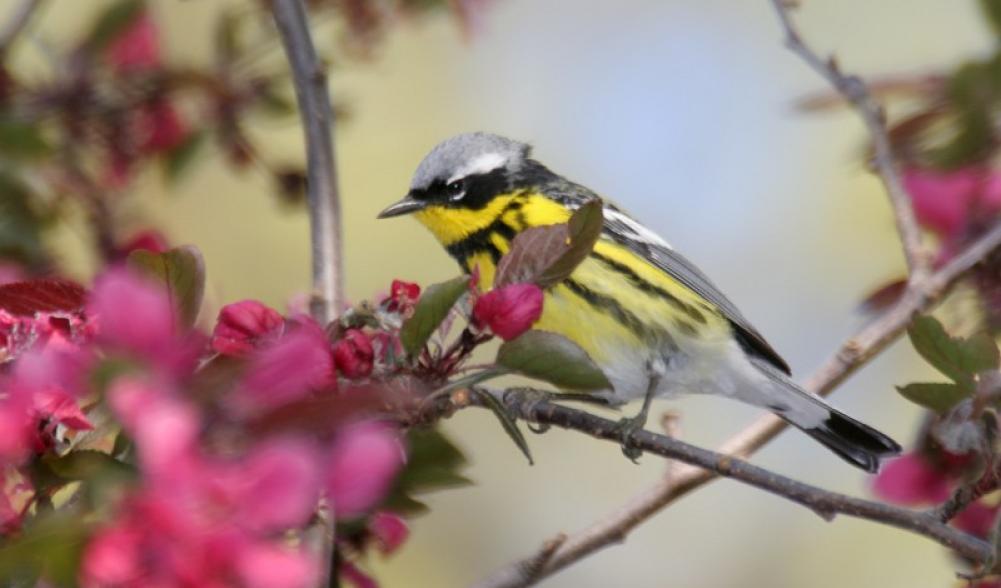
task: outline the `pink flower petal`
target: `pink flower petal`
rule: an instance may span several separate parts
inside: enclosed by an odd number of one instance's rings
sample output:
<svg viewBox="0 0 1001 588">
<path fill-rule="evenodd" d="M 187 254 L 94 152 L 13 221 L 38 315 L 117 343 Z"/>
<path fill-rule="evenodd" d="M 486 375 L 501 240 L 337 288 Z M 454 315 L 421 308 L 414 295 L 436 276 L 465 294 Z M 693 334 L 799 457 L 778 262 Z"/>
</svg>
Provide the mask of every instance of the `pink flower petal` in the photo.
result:
<svg viewBox="0 0 1001 588">
<path fill-rule="evenodd" d="M 115 381 L 108 394 L 110 404 L 135 442 L 140 461 L 150 476 L 174 478 L 185 475 L 191 465 L 201 425 L 197 411 L 191 406 L 163 391 L 154 389 L 145 383 L 126 378 Z"/>
<path fill-rule="evenodd" d="M 919 453 L 909 453 L 886 464 L 875 479 L 873 486 L 874 493 L 885 501 L 911 506 L 939 503 L 950 496 L 951 483 L 945 473 L 935 468 Z"/>
<path fill-rule="evenodd" d="M 242 460 L 228 483 L 238 490 L 238 509 L 243 513 L 237 517 L 241 523 L 263 531 L 277 531 L 303 526 L 315 511 L 320 493 L 319 455 L 314 445 L 306 441 L 293 439 L 268 440 L 256 447 L 249 456 Z"/>
<path fill-rule="evenodd" d="M 373 368 L 374 352 L 371 340 L 360 329 L 350 329 L 334 344 L 333 353 L 336 367 L 343 376 L 352 379 L 358 379 L 368 377 L 371 373 Z"/>
<path fill-rule="evenodd" d="M 957 528 L 981 538 L 986 539 L 993 528 L 994 522 L 998 515 L 999 506 L 985 504 L 983 500 L 978 500 L 968 506 L 953 519 L 953 523 Z"/>
<path fill-rule="evenodd" d="M 128 28 L 117 38 L 113 40 L 106 50 L 108 59 L 117 70 L 124 72 L 151 69 L 161 64 L 161 57 L 157 26 L 147 11 L 135 18 Z"/>
<path fill-rule="evenodd" d="M 82 584 L 86 587 L 123 586 L 132 586 L 141 579 L 142 569 L 141 560 L 142 556 L 141 549 L 142 534 L 139 530 L 127 525 L 120 525 L 101 529 L 90 540 L 83 553 L 81 568 Z"/>
<path fill-rule="evenodd" d="M 402 518 L 395 514 L 387 512 L 377 512 L 371 518 L 368 524 L 368 530 L 375 538 L 382 553 L 388 555 L 393 553 L 405 542 L 409 535 L 409 529 L 407 524 Z"/>
<path fill-rule="evenodd" d="M 260 351 L 253 356 L 244 384 L 242 393 L 237 400 L 238 408 L 252 412 L 256 410 L 272 408 L 303 398 L 309 393 L 331 385 L 334 373 L 331 347 L 323 330 L 314 321 L 301 324 L 273 345 Z"/>
<path fill-rule="evenodd" d="M 970 168 L 946 172 L 916 168 L 904 169 L 902 181 L 912 199 L 916 216 L 921 224 L 945 238 L 953 237 L 965 227 L 970 209 L 978 193 L 981 182 L 981 175 L 977 170 Z"/>
<path fill-rule="evenodd" d="M 212 335 L 212 348 L 218 353 L 231 356 L 244 356 L 262 344 L 273 341 L 281 335 L 284 325 L 284 319 L 278 312 L 255 300 L 246 300 L 227 305 L 220 311 L 218 320 Z"/>
<path fill-rule="evenodd" d="M 318 563 L 306 553 L 268 544 L 259 544 L 244 549 L 237 562 L 237 569 L 245 588 L 309 588 L 316 585 L 319 573 Z"/>
<path fill-rule="evenodd" d="M 381 423 L 369 422 L 347 427 L 341 431 L 333 446 L 327 469 L 327 490 L 338 518 L 348 518 L 362 514 L 377 504 L 385 495 L 404 462 L 405 455 L 397 434 L 391 427 Z"/>
<path fill-rule="evenodd" d="M 113 269 L 100 276 L 96 282 L 88 309 L 98 326 L 98 340 L 116 349 L 156 359 L 170 352 L 175 343 L 178 331 L 174 313 L 169 299 L 165 291 L 126 269 Z"/>
<path fill-rule="evenodd" d="M 543 302 L 543 291 L 534 284 L 513 284 L 484 293 L 476 302 L 473 312 L 474 321 L 479 324 L 489 326 L 491 331 L 506 341 L 514 339 L 532 327 L 541 315 Z"/>
</svg>

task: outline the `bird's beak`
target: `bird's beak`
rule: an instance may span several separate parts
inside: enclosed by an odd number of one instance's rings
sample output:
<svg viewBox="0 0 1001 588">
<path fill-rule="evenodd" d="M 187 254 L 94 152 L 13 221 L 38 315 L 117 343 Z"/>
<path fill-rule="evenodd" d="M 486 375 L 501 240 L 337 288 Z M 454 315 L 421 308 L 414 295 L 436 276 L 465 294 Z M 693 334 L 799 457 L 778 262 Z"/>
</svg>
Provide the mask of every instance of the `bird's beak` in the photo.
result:
<svg viewBox="0 0 1001 588">
<path fill-rule="evenodd" d="M 381 219 L 403 215 L 412 213 L 422 209 L 426 206 L 425 202 L 415 199 L 408 194 L 401 200 L 389 206 L 379 213 L 377 218 Z"/>
</svg>

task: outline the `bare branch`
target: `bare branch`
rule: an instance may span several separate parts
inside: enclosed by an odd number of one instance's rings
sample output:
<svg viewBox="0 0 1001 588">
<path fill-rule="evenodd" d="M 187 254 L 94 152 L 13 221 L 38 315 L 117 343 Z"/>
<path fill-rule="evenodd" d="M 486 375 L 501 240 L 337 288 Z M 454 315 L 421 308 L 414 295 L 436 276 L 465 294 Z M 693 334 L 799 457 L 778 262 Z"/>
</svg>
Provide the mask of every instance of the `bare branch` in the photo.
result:
<svg viewBox="0 0 1001 588">
<path fill-rule="evenodd" d="M 936 272 L 908 285 L 908 289 L 896 305 L 844 343 L 836 353 L 804 383 L 804 388 L 825 396 L 901 335 L 915 314 L 927 311 L 943 299 L 950 287 L 968 271 L 1001 245 L 1001 223 Z M 532 585 L 538 580 L 554 573 L 605 547 L 620 542 L 636 527 L 671 503 L 717 477 L 720 472 L 693 466 L 689 465 L 671 470 L 671 475 L 634 497 L 624 505 L 589 527 L 570 535 L 558 550 L 532 578 L 528 579 L 515 573 L 520 561 L 491 576 L 506 581 L 480 584 L 479 588 L 508 588 Z M 731 456 L 748 457 L 783 431 L 787 425 L 775 416 L 767 415 L 732 437 L 718 448 L 719 453 Z"/>
<path fill-rule="evenodd" d="M 323 325 L 332 320 L 340 310 L 343 299 L 343 280 L 339 193 L 332 136 L 334 121 L 325 71 L 316 54 L 308 24 L 307 14 L 302 0 L 272 0 L 272 10 L 292 72 L 305 137 L 308 163 L 308 195 L 311 229 L 313 290 L 311 300 L 311 312 Z"/>
<path fill-rule="evenodd" d="M 311 314 L 323 325 L 333 320 L 341 307 L 343 299 L 343 281 L 340 207 L 333 139 L 334 119 L 325 71 L 317 56 L 310 32 L 307 14 L 303 0 L 272 0 L 272 10 L 292 72 L 302 122 L 307 154 L 308 194 L 311 234 L 312 272 Z M 335 539 L 335 519 L 331 509 L 321 505 L 311 539 L 324 564 L 320 586 L 335 587 L 339 585 Z"/>
<path fill-rule="evenodd" d="M 859 77 L 842 73 L 834 57 L 823 58 L 804 42 L 790 16 L 791 3 L 787 0 L 771 0 L 784 31 L 786 46 L 804 60 L 812 69 L 829 82 L 833 88 L 855 107 L 871 138 L 874 150 L 874 164 L 887 192 L 894 212 L 896 224 L 912 279 L 921 278 L 929 269 L 929 259 L 922 246 L 921 233 L 914 214 L 910 199 L 902 183 L 896 164 L 886 126 L 885 110 L 871 95 L 866 85 Z"/>
<path fill-rule="evenodd" d="M 27 25 L 42 3 L 42 0 L 22 0 L 18 6 L 10 12 L 10 18 L 0 30 L 0 55 L 5 54 L 13 44 Z"/>
<path fill-rule="evenodd" d="M 923 535 L 977 562 L 989 561 L 993 551 L 991 544 L 954 528 L 927 512 L 917 511 L 828 491 L 794 480 L 728 455 L 700 448 L 670 437 L 642 430 L 629 435 L 628 443 L 645 452 L 680 461 L 713 475 L 731 478 L 805 506 L 828 521 L 840 514 L 893 526 Z M 504 394 L 505 405 L 514 415 L 532 422 L 578 431 L 600 439 L 621 442 L 621 432 L 616 422 L 576 409 L 541 400 L 513 389 Z M 477 588 L 528 585 L 541 577 L 537 566 L 529 565 L 542 556 L 552 557 L 552 547 L 548 543 L 539 554 L 503 571 Z M 523 571 L 520 575 L 512 572 Z"/>
</svg>

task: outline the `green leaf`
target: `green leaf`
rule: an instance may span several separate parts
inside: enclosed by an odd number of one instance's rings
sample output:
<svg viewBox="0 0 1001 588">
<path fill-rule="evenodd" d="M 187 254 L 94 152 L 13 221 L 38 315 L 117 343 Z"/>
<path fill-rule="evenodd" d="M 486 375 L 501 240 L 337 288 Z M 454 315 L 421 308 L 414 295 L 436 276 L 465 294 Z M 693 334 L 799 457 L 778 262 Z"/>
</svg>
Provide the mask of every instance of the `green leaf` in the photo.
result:
<svg viewBox="0 0 1001 588">
<path fill-rule="evenodd" d="M 591 390 L 611 389 L 611 384 L 601 369 L 596 366 L 584 350 L 572 341 L 558 334 L 539 330 L 530 330 L 515 339 L 504 343 L 497 352 L 496 364 L 529 377 L 548 382 L 560 388 Z"/>
<path fill-rule="evenodd" d="M 32 123 L 17 121 L 6 118 L 0 118 L 0 154 L 13 158 L 29 159 L 42 157 L 50 153 L 50 146 L 41 133 L 40 126 L 36 123 Z"/>
<path fill-rule="evenodd" d="M 517 283 L 534 283 L 544 288 L 566 279 L 590 253 L 603 229 L 602 203 L 595 199 L 581 206 L 571 217 L 567 223 L 527 228 L 520 232 L 512 241 L 509 252 L 499 261 L 494 282 L 495 288 Z"/>
<path fill-rule="evenodd" d="M 897 391 L 908 400 L 938 413 L 943 414 L 947 412 L 960 402 L 972 395 L 974 388 L 952 383 L 912 383 L 904 386 L 898 386 Z"/>
<path fill-rule="evenodd" d="M 164 171 L 169 182 L 175 182 L 189 169 L 191 164 L 195 161 L 197 155 L 205 141 L 206 135 L 204 131 L 190 133 L 184 140 L 184 141 L 172 149 L 164 158 Z"/>
<path fill-rule="evenodd" d="M 447 316 L 452 308 L 469 288 L 469 276 L 460 276 L 447 281 L 429 286 L 421 296 L 416 305 L 412 316 L 403 323 L 400 332 L 400 337 L 404 350 L 411 356 L 415 356 L 421 352 L 430 337 Z"/>
<path fill-rule="evenodd" d="M 507 409 L 498 399 L 488 392 L 479 392 L 478 395 L 497 418 L 504 430 L 526 457 L 530 465 L 535 465 L 526 439 L 518 427 L 516 422 Z"/>
<path fill-rule="evenodd" d="M 471 484 L 470 480 L 460 474 L 459 470 L 466 464 L 466 459 L 460 450 L 442 433 L 435 429 L 411 429 L 407 435 L 408 456 L 407 462 L 382 507 L 401 514 L 424 512 L 428 510 L 426 505 L 414 498 L 412 494 L 423 494 L 434 490 L 457 487 Z"/>
<path fill-rule="evenodd" d="M 972 388 L 974 376 L 980 372 L 999 369 L 999 352 L 996 344 L 990 336 L 982 333 L 966 339 L 950 337 L 938 320 L 930 316 L 920 316 L 915 318 L 908 330 L 908 334 L 915 349 L 935 368 L 958 384 Z"/>
<path fill-rule="evenodd" d="M 58 511 L 38 516 L 20 535 L 10 538 L 0 546 L 0 577 L 5 580 L 31 578 L 41 575 L 58 586 L 75 586 L 80 558 L 89 529 L 80 516 L 64 511 Z M 35 585 L 33 583 L 18 585 Z"/>
<path fill-rule="evenodd" d="M 145 3 L 141 0 L 119 0 L 110 5 L 100 14 L 92 25 L 90 31 L 87 35 L 84 46 L 88 51 L 97 52 L 103 50 L 109 43 L 121 35 L 139 16 L 145 7 Z"/>
<path fill-rule="evenodd" d="M 127 261 L 129 266 L 159 281 L 164 285 L 175 308 L 179 311 L 182 324 L 188 326 L 193 325 L 200 309 L 204 292 L 205 272 L 203 259 L 198 249 L 193 246 L 181 246 L 162 253 L 143 250 L 136 250 L 129 254 Z"/>
<path fill-rule="evenodd" d="M 86 481 L 100 478 L 119 479 L 134 478 L 135 471 L 132 467 L 116 459 L 110 455 L 96 450 L 76 450 L 62 456 L 54 456 L 50 455 L 43 458 L 51 472 L 68 481 Z"/>
</svg>

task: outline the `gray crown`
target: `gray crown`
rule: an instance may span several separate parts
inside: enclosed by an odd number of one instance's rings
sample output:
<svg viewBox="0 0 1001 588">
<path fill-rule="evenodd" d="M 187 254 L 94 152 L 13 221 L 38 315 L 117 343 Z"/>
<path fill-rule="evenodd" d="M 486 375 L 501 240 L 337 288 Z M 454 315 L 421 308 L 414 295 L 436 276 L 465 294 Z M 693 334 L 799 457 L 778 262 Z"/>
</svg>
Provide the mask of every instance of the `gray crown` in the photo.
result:
<svg viewBox="0 0 1001 588">
<path fill-rule="evenodd" d="M 467 168 L 481 157 L 496 154 L 504 167 L 513 171 L 518 170 L 529 156 L 531 148 L 528 144 L 516 141 L 494 134 L 482 132 L 476 132 L 457 135 L 445 140 L 434 147 L 418 166 L 411 183 L 411 188 L 420 190 L 428 188 L 435 180 L 447 181 L 462 170 Z"/>
</svg>

